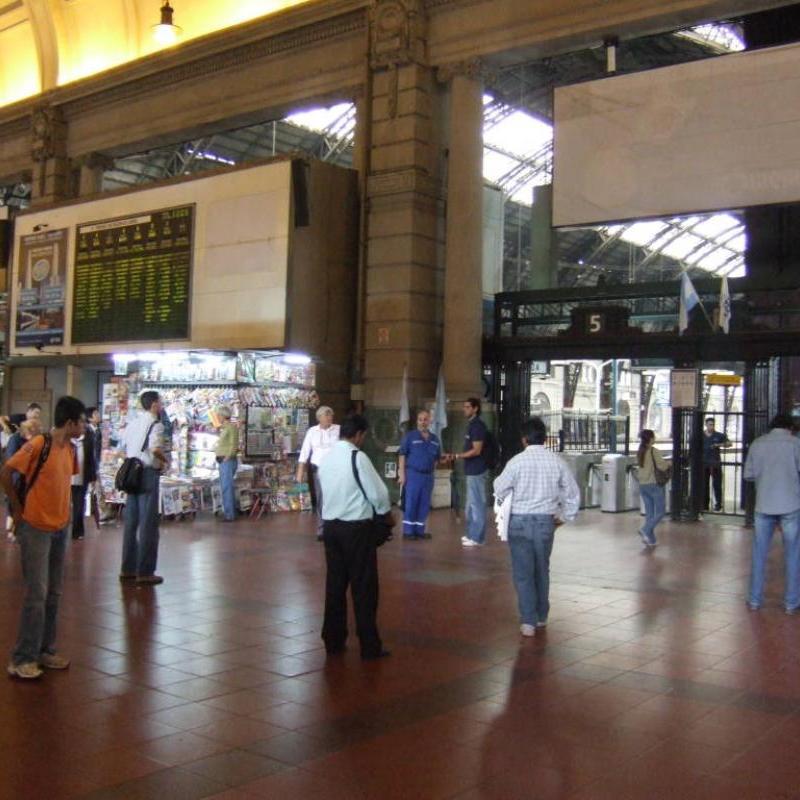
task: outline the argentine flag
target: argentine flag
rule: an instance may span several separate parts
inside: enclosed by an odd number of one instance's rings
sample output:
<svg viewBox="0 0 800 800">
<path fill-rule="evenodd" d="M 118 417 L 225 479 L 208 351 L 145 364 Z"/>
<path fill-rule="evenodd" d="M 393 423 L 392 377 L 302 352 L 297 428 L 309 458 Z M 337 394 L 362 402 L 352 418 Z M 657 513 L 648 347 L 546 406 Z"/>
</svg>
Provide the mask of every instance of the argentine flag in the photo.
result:
<svg viewBox="0 0 800 800">
<path fill-rule="evenodd" d="M 682 335 L 688 327 L 688 319 L 689 313 L 694 307 L 700 303 L 700 299 L 687 273 L 683 272 L 681 280 L 679 311 L 679 335 Z"/>
</svg>

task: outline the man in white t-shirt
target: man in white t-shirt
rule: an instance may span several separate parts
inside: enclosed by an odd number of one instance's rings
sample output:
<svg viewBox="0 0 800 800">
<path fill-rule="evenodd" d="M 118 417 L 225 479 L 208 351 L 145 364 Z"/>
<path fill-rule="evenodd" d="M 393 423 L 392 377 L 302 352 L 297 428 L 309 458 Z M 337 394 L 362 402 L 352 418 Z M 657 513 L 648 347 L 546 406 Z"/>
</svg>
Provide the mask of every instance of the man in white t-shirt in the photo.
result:
<svg viewBox="0 0 800 800">
<path fill-rule="evenodd" d="M 306 480 L 306 471 L 309 464 L 314 487 L 315 503 L 315 509 L 318 517 L 317 534 L 318 541 L 322 541 L 323 537 L 322 508 L 323 497 L 318 475 L 319 467 L 332 448 L 340 439 L 340 426 L 333 423 L 334 413 L 329 406 L 320 406 L 315 414 L 319 424 L 311 427 L 307 432 L 300 452 L 297 469 L 296 479 L 299 484 Z"/>
<path fill-rule="evenodd" d="M 145 391 L 141 396 L 140 400 L 143 411 L 126 426 L 123 438 L 127 458 L 139 458 L 144 466 L 141 493 L 126 496 L 122 564 L 120 575 L 121 581 L 133 581 L 141 585 L 153 585 L 163 583 L 163 578 L 155 574 L 158 554 L 159 536 L 159 482 L 165 463 L 162 445 L 164 429 L 160 419 L 162 403 L 157 391 Z"/>
</svg>

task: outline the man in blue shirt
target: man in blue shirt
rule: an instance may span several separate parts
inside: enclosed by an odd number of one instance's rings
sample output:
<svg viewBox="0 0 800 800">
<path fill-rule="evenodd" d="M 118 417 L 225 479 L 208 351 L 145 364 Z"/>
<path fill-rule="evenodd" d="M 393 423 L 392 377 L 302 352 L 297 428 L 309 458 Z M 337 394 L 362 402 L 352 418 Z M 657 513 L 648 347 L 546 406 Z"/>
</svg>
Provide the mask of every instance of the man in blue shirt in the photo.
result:
<svg viewBox="0 0 800 800">
<path fill-rule="evenodd" d="M 364 416 L 354 415 L 341 422 L 338 442 L 332 446 L 318 469 L 322 491 L 323 538 L 327 566 L 325 611 L 322 635 L 328 655 L 333 655 L 344 651 L 347 637 L 347 589 L 349 584 L 351 590 L 362 659 L 371 660 L 390 655 L 383 647 L 376 623 L 378 594 L 377 546 L 372 523 L 374 513 L 386 514 L 391 510 L 388 490 L 366 455 L 359 449 L 366 437 L 368 425 Z"/>
<path fill-rule="evenodd" d="M 463 451 L 454 455 L 455 460 L 461 459 L 464 461 L 467 495 L 465 506 L 466 534 L 461 540 L 463 546 L 467 547 L 482 546 L 485 542 L 486 516 L 486 485 L 487 465 L 482 451 L 487 438 L 487 428 L 480 418 L 481 404 L 479 398 L 468 398 L 463 405 L 463 411 L 467 421 Z"/>
<path fill-rule="evenodd" d="M 720 449 L 729 447 L 731 443 L 726 434 L 715 430 L 715 421 L 713 417 L 707 417 L 705 421 L 705 428 L 703 436 L 704 497 L 704 507 L 707 511 L 711 506 L 710 488 L 709 484 L 713 483 L 714 499 L 714 511 L 721 511 L 723 498 L 722 491 L 722 470 Z"/>
<path fill-rule="evenodd" d="M 754 611 L 760 609 L 763 599 L 768 554 L 774 529 L 779 523 L 782 529 L 785 570 L 785 584 L 784 605 L 787 614 L 797 613 L 800 608 L 800 440 L 792 435 L 793 421 L 789 414 L 778 414 L 770 424 L 770 432 L 759 437 L 751 444 L 744 467 L 744 480 L 754 481 L 756 490 L 755 527 L 752 549 L 752 568 L 748 601 L 749 608 Z"/>
<path fill-rule="evenodd" d="M 441 449 L 438 437 L 429 430 L 431 419 L 429 412 L 424 410 L 417 413 L 417 428 L 404 435 L 399 451 L 398 482 L 404 489 L 403 539 L 430 539 L 432 535 L 424 530 L 429 513 L 434 482 L 434 470 L 440 455 Z"/>
</svg>

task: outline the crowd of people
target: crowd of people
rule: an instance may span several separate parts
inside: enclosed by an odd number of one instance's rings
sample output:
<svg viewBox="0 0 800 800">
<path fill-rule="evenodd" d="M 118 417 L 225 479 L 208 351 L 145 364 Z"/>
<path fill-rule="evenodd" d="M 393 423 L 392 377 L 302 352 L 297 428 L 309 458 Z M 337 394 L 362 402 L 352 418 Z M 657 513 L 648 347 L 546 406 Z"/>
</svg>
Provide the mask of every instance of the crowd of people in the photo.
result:
<svg viewBox="0 0 800 800">
<path fill-rule="evenodd" d="M 60 397 L 54 409 L 54 428 L 42 433 L 41 408 L 33 402 L 18 419 L 1 419 L 6 459 L 0 471 L 0 482 L 9 502 L 7 529 L 19 546 L 25 590 L 18 636 L 8 667 L 9 675 L 24 679 L 39 678 L 45 669 L 66 669 L 70 661 L 55 650 L 55 636 L 67 538 L 83 539 L 87 491 L 95 485 L 100 454 L 99 414 L 74 397 Z M 362 448 L 368 432 L 367 420 L 357 413 L 334 425 L 334 411 L 325 405 L 317 411 L 317 425 L 308 430 L 300 453 L 296 480 L 313 480 L 318 537 L 324 544 L 326 564 L 325 606 L 322 638 L 329 656 L 344 651 L 347 638 L 347 591 L 351 592 L 362 659 L 371 660 L 389 656 L 378 630 L 378 548 L 391 534 L 394 522 L 388 488 Z M 522 451 L 509 460 L 493 483 L 500 537 L 508 542 L 522 636 L 532 636 L 548 622 L 550 561 L 557 528 L 576 517 L 580 504 L 579 487 L 563 459 L 546 447 L 546 426 L 535 416 L 521 426 Z M 790 415 L 777 415 L 768 433 L 752 442 L 743 475 L 756 486 L 755 528 L 748 607 L 755 612 L 762 607 L 768 550 L 775 529 L 782 531 L 786 570 L 785 609 L 790 615 L 800 611 L 800 445 Z M 431 428 L 431 415 L 423 409 L 399 444 L 398 482 L 402 490 L 402 534 L 405 539 L 431 539 L 427 526 L 436 465 L 464 461 L 466 485 L 464 548 L 484 545 L 487 521 L 487 479 L 490 468 L 491 435 L 482 420 L 480 400 L 471 397 L 464 402 L 465 431 L 462 451 L 446 453 Z M 150 587 L 164 581 L 156 572 L 159 543 L 159 480 L 167 461 L 161 397 L 156 391 L 144 391 L 139 399 L 141 408 L 126 426 L 121 446 L 127 460 L 136 463 L 137 489 L 128 493 L 125 504 L 120 581 Z M 657 546 L 656 527 L 663 516 L 670 465 L 655 445 L 654 431 L 643 430 L 636 460 L 646 519 L 638 532 L 647 548 Z M 225 522 L 236 518 L 233 483 L 238 461 L 239 436 L 229 407 L 217 408 L 220 432 L 217 450 Z M 706 422 L 706 435 L 715 449 L 730 444 Z M 721 494 L 712 472 L 706 472 L 706 491 L 711 480 L 717 503 Z"/>
</svg>

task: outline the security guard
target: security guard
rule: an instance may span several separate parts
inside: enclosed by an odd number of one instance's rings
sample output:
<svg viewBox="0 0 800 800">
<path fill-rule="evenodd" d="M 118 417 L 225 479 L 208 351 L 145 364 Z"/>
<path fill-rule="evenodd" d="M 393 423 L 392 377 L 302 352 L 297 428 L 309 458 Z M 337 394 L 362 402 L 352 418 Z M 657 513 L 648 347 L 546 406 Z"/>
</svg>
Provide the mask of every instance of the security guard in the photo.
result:
<svg viewBox="0 0 800 800">
<path fill-rule="evenodd" d="M 408 539 L 431 539 L 431 534 L 425 532 L 425 525 L 430 509 L 431 498 L 434 482 L 434 469 L 442 451 L 438 437 L 429 430 L 431 421 L 430 413 L 424 410 L 417 413 L 417 429 L 406 433 L 399 448 L 399 462 L 398 481 L 405 491 L 403 522 L 403 538 Z"/>
</svg>

